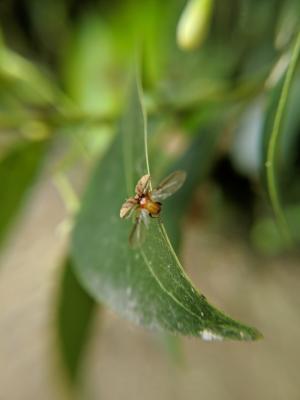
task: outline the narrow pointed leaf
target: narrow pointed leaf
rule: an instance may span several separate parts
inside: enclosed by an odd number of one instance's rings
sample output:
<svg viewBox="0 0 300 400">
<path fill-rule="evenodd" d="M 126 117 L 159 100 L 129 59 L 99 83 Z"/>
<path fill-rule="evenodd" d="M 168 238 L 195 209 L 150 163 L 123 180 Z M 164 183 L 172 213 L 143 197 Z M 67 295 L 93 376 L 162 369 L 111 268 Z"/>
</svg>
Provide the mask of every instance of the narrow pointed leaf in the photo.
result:
<svg viewBox="0 0 300 400">
<path fill-rule="evenodd" d="M 38 172 L 46 147 L 46 143 L 29 142 L 16 147 L 7 154 L 0 162 L 0 174 L 1 192 L 0 201 L 1 205 L 0 210 L 0 245 L 3 242 L 8 231 L 24 201 L 27 193 L 33 183 L 35 177 Z"/>
<path fill-rule="evenodd" d="M 185 212 L 196 188 L 200 183 L 208 174 L 212 165 L 216 148 L 217 140 L 220 134 L 220 130 L 216 125 L 213 127 L 204 129 L 192 142 L 190 146 L 180 159 L 172 166 L 172 170 L 183 170 L 187 172 L 187 178 L 185 183 L 181 190 L 174 196 L 167 199 L 164 208 L 164 215 L 163 219 L 167 229 L 169 237 L 173 246 L 176 250 L 179 248 L 181 237 L 181 222 Z M 169 170 L 166 175 L 170 172 Z"/>
<path fill-rule="evenodd" d="M 144 129 L 144 119 L 137 88 L 135 84 L 128 99 L 128 108 L 121 123 L 114 143 L 105 158 L 97 165 L 83 201 L 74 232 L 72 244 L 72 255 L 75 261 L 75 271 L 79 280 L 93 298 L 108 305 L 126 318 L 149 328 L 181 334 L 198 336 L 207 340 L 235 339 L 240 340 L 252 340 L 261 337 L 258 331 L 233 320 L 211 306 L 203 295 L 196 290 L 182 268 L 170 243 L 164 227 L 159 219 L 151 220 L 146 239 L 141 248 L 133 249 L 128 245 L 128 236 L 133 222 L 129 220 L 120 220 L 119 215 L 120 206 L 128 196 L 134 194 L 134 186 L 140 177 L 148 172 L 147 144 L 144 140 L 147 133 Z"/>
<path fill-rule="evenodd" d="M 78 282 L 71 266 L 72 262 L 69 258 L 64 267 L 60 290 L 59 300 L 57 312 L 57 331 L 60 354 L 60 357 L 71 382 L 76 383 L 80 369 L 81 362 L 88 339 L 96 305 L 94 301 L 83 289 Z"/>
</svg>

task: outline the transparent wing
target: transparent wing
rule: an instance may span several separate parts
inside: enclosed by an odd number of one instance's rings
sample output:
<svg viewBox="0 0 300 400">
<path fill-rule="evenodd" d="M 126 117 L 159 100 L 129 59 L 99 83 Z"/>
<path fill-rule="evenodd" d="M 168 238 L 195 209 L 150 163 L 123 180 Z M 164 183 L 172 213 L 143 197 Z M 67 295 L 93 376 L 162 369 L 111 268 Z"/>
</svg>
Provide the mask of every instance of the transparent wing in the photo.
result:
<svg viewBox="0 0 300 400">
<path fill-rule="evenodd" d="M 136 209 L 137 205 L 137 200 L 133 198 L 130 198 L 124 202 L 120 210 L 120 218 L 129 218 L 132 214 L 135 209 Z"/>
<path fill-rule="evenodd" d="M 183 184 L 186 178 L 186 173 L 183 171 L 175 171 L 166 177 L 159 185 L 151 194 L 151 197 L 153 201 L 157 201 L 158 202 L 164 200 L 180 189 L 180 188 Z"/>
<path fill-rule="evenodd" d="M 137 195 L 141 195 L 146 193 L 148 189 L 150 182 L 150 175 L 148 174 L 143 176 L 139 179 L 139 180 L 135 188 L 135 191 Z"/>
<path fill-rule="evenodd" d="M 146 210 L 145 209 L 141 209 L 140 216 L 141 214 L 141 218 L 146 228 L 150 227 L 149 226 L 150 220 L 149 212 Z"/>
<path fill-rule="evenodd" d="M 146 233 L 146 226 L 143 219 L 142 214 L 141 212 L 138 217 L 136 219 L 135 223 L 129 236 L 129 243 L 132 248 L 135 248 L 141 245 L 145 239 Z"/>
</svg>

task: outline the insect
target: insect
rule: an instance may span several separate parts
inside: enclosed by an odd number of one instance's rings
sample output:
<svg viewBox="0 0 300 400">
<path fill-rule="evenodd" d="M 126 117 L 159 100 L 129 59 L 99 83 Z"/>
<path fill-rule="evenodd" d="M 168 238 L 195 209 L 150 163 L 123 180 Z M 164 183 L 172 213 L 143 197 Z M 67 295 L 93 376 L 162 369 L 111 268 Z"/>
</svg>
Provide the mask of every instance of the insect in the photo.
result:
<svg viewBox="0 0 300 400">
<path fill-rule="evenodd" d="M 161 202 L 176 192 L 183 184 L 186 178 L 186 173 L 183 171 L 175 171 L 162 180 L 158 187 L 152 190 L 150 185 L 151 179 L 149 174 L 142 176 L 137 183 L 135 189 L 135 196 L 127 199 L 123 204 L 120 210 L 120 218 L 124 219 L 130 217 L 135 211 L 136 215 L 135 223 L 129 236 L 129 242 L 132 247 L 136 247 L 142 243 L 145 237 L 145 227 L 148 228 L 150 217 L 154 218 L 159 216 L 162 206 Z"/>
</svg>

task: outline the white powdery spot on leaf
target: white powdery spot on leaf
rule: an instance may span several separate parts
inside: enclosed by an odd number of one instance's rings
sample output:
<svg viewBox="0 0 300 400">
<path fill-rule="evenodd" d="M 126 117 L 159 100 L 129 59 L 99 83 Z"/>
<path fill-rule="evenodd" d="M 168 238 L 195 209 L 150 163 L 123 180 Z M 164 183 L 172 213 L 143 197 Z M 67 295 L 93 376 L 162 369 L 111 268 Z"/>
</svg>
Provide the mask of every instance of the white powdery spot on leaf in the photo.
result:
<svg viewBox="0 0 300 400">
<path fill-rule="evenodd" d="M 214 333 L 211 331 L 207 329 L 202 330 L 204 331 L 200 331 L 200 335 L 203 340 L 207 341 L 211 341 L 215 340 L 218 341 L 222 341 L 223 339 L 223 337 L 219 335 Z"/>
</svg>

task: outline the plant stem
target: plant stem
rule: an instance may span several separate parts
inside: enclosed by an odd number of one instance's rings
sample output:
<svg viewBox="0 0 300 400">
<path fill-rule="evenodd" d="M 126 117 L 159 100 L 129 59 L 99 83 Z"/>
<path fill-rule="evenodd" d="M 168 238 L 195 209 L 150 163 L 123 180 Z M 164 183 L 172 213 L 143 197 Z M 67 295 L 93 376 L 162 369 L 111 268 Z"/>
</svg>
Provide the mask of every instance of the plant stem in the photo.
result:
<svg viewBox="0 0 300 400">
<path fill-rule="evenodd" d="M 291 57 L 284 81 L 275 116 L 273 127 L 268 145 L 267 158 L 266 162 L 267 184 L 273 210 L 280 230 L 283 236 L 289 245 L 293 244 L 288 224 L 279 197 L 276 179 L 275 165 L 274 161 L 279 147 L 281 135 L 283 131 L 282 128 L 284 112 L 286 109 L 289 92 L 299 56 L 300 44 L 300 31 L 296 38 Z"/>
</svg>

